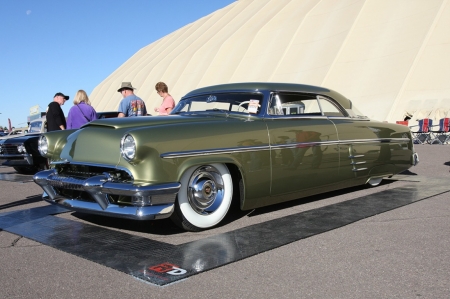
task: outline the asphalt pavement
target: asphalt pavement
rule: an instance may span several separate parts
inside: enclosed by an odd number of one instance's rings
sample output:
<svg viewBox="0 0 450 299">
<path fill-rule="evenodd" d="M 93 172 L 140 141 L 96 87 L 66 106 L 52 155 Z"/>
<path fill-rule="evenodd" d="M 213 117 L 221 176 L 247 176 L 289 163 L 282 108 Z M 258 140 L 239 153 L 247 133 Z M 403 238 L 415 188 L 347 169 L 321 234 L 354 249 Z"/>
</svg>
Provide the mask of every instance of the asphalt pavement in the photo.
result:
<svg viewBox="0 0 450 299">
<path fill-rule="evenodd" d="M 206 298 L 446 298 L 450 298 L 450 192 L 443 192 L 395 209 L 369 217 L 335 229 L 308 237 L 198 274 L 164 286 L 159 286 L 139 279 L 126 273 L 6 231 L 0 231 L 0 298 Z M 217 228 L 199 233 L 188 233 L 177 230 L 164 221 L 141 224 L 123 223 L 96 217 L 88 217 L 75 213 L 66 213 L 56 216 L 67 219 L 170 244 L 183 244 L 236 230 L 245 227 L 251 227 L 287 216 L 347 201 L 421 181 L 433 185 L 435 180 L 448 180 L 450 176 L 450 145 L 417 145 L 416 149 L 419 155 L 420 163 L 395 180 L 373 188 L 353 188 L 249 212 L 241 214 Z M 0 181 L 0 216 L 9 212 L 49 206 L 40 199 L 41 188 L 32 182 L 30 176 L 17 177 L 13 169 L 8 167 L 0 167 L 4 179 Z M 123 248 L 123 252 L 118 250 L 104 258 L 112 260 L 119 259 L 128 248 Z M 152 248 L 148 248 L 148 254 L 152 255 Z"/>
</svg>

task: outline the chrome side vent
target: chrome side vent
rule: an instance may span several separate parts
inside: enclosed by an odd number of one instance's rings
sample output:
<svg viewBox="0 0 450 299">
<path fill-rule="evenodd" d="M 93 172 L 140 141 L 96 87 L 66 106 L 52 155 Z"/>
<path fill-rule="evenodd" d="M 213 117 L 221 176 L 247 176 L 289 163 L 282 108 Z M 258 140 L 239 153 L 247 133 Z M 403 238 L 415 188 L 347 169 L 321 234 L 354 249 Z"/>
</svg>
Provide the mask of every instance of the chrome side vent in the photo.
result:
<svg viewBox="0 0 450 299">
<path fill-rule="evenodd" d="M 355 172 L 363 171 L 369 169 L 366 167 L 361 167 L 358 165 L 363 165 L 367 163 L 366 161 L 361 161 L 358 159 L 363 158 L 364 158 L 364 155 L 360 154 L 361 155 L 356 155 L 354 154 L 354 150 L 352 145 L 350 145 L 349 148 L 349 158 L 351 162 L 350 163 L 353 167 L 352 166 L 352 171 Z"/>
</svg>

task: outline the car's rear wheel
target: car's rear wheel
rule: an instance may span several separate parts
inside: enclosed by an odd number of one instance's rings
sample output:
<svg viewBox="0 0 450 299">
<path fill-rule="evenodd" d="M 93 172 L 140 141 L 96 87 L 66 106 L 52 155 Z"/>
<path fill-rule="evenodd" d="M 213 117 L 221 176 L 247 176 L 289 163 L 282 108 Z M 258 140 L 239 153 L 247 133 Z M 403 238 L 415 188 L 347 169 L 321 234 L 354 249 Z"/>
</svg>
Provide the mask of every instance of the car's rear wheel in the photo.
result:
<svg viewBox="0 0 450 299">
<path fill-rule="evenodd" d="M 231 205 L 233 194 L 233 184 L 231 175 L 227 167 L 222 164 L 207 165 L 191 167 L 182 175 L 181 182 L 181 187 L 178 194 L 174 212 L 171 218 L 178 226 L 188 231 L 199 231 L 210 228 L 218 224 L 226 215 Z"/>
<path fill-rule="evenodd" d="M 373 187 L 377 186 L 381 183 L 382 179 L 383 178 L 371 178 L 370 180 L 369 178 L 368 184 Z"/>
</svg>

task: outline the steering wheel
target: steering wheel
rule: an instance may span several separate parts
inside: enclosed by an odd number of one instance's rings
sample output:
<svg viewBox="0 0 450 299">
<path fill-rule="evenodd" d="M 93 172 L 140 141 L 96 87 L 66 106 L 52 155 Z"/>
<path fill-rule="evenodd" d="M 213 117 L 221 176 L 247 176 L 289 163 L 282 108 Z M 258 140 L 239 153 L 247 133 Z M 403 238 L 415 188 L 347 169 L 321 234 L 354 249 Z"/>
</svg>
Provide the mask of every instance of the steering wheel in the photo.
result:
<svg viewBox="0 0 450 299">
<path fill-rule="evenodd" d="M 248 108 L 242 107 L 242 106 L 246 104 L 248 105 L 250 102 L 251 101 L 245 101 L 241 102 L 238 106 L 238 109 L 236 110 L 240 111 L 241 108 L 243 109 L 242 112 L 249 109 L 246 109 Z"/>
<path fill-rule="evenodd" d="M 241 111 L 243 112 L 247 110 L 248 111 L 248 106 L 247 107 L 247 108 L 243 107 L 242 106 L 246 104 L 248 105 L 248 103 L 249 105 L 250 101 L 244 101 L 242 102 L 238 105 L 238 109 L 236 109 L 240 112 L 241 112 L 240 109 L 240 108 L 244 109 Z M 262 106 L 258 104 L 258 108 L 259 108 Z"/>
</svg>

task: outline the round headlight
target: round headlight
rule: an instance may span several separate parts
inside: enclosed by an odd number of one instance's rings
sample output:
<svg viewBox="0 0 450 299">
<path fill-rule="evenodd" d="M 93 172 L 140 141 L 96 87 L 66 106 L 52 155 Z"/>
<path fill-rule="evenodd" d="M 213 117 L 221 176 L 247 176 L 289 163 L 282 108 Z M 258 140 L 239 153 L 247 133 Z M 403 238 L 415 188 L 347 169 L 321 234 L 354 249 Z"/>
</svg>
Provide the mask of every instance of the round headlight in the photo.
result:
<svg viewBox="0 0 450 299">
<path fill-rule="evenodd" d="M 48 152 L 48 142 L 46 137 L 42 135 L 39 139 L 38 144 L 38 149 L 40 153 L 42 156 L 46 156 Z"/>
<path fill-rule="evenodd" d="M 127 134 L 123 136 L 121 142 L 121 153 L 124 158 L 129 161 L 130 161 L 135 158 L 136 150 L 136 146 L 134 138 L 131 135 Z"/>
</svg>

